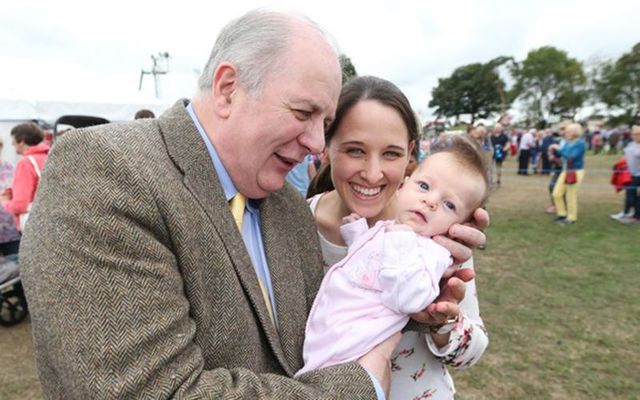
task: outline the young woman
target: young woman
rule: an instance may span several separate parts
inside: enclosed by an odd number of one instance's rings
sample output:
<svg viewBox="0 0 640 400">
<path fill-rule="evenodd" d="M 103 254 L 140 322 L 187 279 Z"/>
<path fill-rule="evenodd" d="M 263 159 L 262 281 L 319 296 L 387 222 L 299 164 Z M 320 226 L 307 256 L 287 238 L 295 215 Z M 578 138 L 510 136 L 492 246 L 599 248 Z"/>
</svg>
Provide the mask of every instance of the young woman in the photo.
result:
<svg viewBox="0 0 640 400">
<path fill-rule="evenodd" d="M 327 187 L 312 184 L 308 194 L 317 225 L 322 248 L 325 267 L 331 266 L 347 254 L 346 244 L 340 234 L 342 219 L 352 213 L 356 213 L 367 220 L 370 227 L 378 221 L 393 217 L 396 192 L 403 179 L 410 154 L 418 136 L 417 123 L 408 100 L 396 86 L 389 82 L 375 77 L 357 77 L 344 84 L 334 120 L 325 133 L 327 164 L 314 179 L 318 182 L 331 178 Z M 424 323 L 417 328 L 431 327 L 427 329 L 406 332 L 392 357 L 392 372 L 391 399 L 429 398 L 434 399 L 452 399 L 455 392 L 452 380 L 445 366 L 464 368 L 472 365 L 480 358 L 489 341 L 480 318 L 475 288 L 473 268 L 469 263 L 446 282 L 438 298 L 422 312 L 413 315 L 414 320 Z M 481 244 L 484 240 L 482 233 L 472 227 L 455 224 L 448 234 L 471 244 Z M 434 240 L 448 249 L 457 260 L 470 258 L 470 249 L 444 236 L 435 236 Z M 475 210 L 474 217 L 480 226 L 486 226 L 489 217 L 483 209 Z"/>
</svg>

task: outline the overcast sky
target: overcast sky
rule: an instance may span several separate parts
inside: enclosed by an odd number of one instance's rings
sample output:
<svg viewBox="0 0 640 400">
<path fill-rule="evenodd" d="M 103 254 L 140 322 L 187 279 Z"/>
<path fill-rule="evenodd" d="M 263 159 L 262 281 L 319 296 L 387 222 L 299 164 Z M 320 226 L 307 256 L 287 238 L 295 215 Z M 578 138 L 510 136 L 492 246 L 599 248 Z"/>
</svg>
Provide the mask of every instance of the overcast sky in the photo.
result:
<svg viewBox="0 0 640 400">
<path fill-rule="evenodd" d="M 168 105 L 180 97 L 190 97 L 194 90 L 198 74 L 208 57 L 216 35 L 226 22 L 255 7 L 270 6 L 301 11 L 319 23 L 335 37 L 344 53 L 350 57 L 360 75 L 374 75 L 388 79 L 400 86 L 417 110 L 426 116 L 430 115 L 427 105 L 438 78 L 449 76 L 456 67 L 473 62 L 485 62 L 501 54 L 523 60 L 528 51 L 544 45 L 553 45 L 582 61 L 616 58 L 640 41 L 640 0 L 578 1 L 571 0 L 505 1 L 453 1 L 401 0 L 335 1 L 331 0 L 225 1 L 123 1 L 22 0 L 5 2 L 0 12 L 0 98 L 22 98 L 36 100 L 71 100 L 105 102 L 136 102 L 153 96 L 153 78 L 145 75 L 142 92 L 137 91 L 141 69 L 149 70 L 152 65 L 151 55 L 166 51 L 170 54 L 169 73 L 161 78 L 161 100 Z"/>
</svg>

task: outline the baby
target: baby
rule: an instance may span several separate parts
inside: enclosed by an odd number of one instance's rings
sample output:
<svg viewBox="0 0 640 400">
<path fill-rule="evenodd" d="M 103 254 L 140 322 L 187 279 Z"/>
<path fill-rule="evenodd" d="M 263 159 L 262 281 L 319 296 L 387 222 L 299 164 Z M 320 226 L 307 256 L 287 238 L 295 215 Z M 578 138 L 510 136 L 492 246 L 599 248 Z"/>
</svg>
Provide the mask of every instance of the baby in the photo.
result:
<svg viewBox="0 0 640 400">
<path fill-rule="evenodd" d="M 468 221 L 473 211 L 486 202 L 489 192 L 484 154 L 481 148 L 466 135 L 441 135 L 440 140 L 431 147 L 431 153 L 405 181 L 397 193 L 394 205 L 396 220 L 380 221 L 369 229 L 365 219 L 353 214 L 344 218 L 341 233 L 349 248 L 347 256 L 332 267 L 325 276 L 311 310 L 307 323 L 303 354 L 305 365 L 296 375 L 313 370 L 357 360 L 379 344 L 403 328 L 409 320 L 409 314 L 422 311 L 438 296 L 440 279 L 454 273 L 450 252 L 429 238 L 435 235 L 446 234 L 451 225 Z"/>
</svg>

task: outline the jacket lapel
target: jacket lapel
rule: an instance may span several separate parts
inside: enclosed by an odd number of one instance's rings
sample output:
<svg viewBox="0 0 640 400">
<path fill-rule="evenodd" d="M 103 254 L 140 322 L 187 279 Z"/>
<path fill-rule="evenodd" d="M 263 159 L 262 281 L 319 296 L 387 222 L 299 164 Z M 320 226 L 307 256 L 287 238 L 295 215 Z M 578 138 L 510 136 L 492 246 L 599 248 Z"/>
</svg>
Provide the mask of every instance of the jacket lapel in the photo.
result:
<svg viewBox="0 0 640 400">
<path fill-rule="evenodd" d="M 249 299 L 273 351 L 284 370 L 292 375 L 298 368 L 292 372 L 288 359 L 284 354 L 278 333 L 272 323 L 264 301 L 255 271 L 244 243 L 235 223 L 207 149 L 197 129 L 185 108 L 189 101 L 181 100 L 158 119 L 162 134 L 165 138 L 168 152 L 179 170 L 183 173 L 185 186 L 191 193 L 207 215 L 213 227 L 224 244 L 230 259 L 243 288 Z M 275 293 L 277 314 L 290 319 L 285 309 L 281 315 L 278 301 L 278 292 Z M 263 230 L 263 237 L 269 237 L 272 233 Z M 279 277 L 274 276 L 272 271 L 272 282 L 278 282 Z M 268 253 L 267 258 L 271 269 L 271 261 Z M 284 324 L 288 330 L 288 324 Z"/>
<path fill-rule="evenodd" d="M 280 342 L 289 367 L 286 371 L 292 375 L 303 366 L 301 349 L 303 344 L 307 315 L 307 307 L 305 282 L 300 268 L 312 268 L 318 266 L 308 266 L 302 265 L 302 260 L 295 256 L 306 250 L 298 248 L 298 241 L 288 239 L 298 236 L 296 232 L 291 230 L 291 226 L 296 226 L 300 221 L 287 224 L 288 213 L 288 206 L 291 199 L 278 192 L 270 195 L 262 204 L 261 211 L 263 240 L 272 280 L 279 324 Z"/>
</svg>

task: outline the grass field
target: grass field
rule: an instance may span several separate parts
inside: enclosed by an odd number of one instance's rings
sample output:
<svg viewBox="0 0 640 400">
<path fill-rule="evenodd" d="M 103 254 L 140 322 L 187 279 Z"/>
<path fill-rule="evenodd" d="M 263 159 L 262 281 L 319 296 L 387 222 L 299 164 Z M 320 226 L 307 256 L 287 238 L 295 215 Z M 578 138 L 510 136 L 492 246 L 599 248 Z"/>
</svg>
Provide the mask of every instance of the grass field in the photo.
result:
<svg viewBox="0 0 640 400">
<path fill-rule="evenodd" d="M 623 193 L 616 194 L 609 184 L 610 168 L 620 156 L 589 156 L 586 161 L 586 177 L 579 194 L 579 219 L 577 225 L 563 226 L 551 222 L 552 217 L 543 212 L 549 201 L 546 189 L 548 177 L 532 176 L 522 178 L 514 174 L 515 165 L 512 161 L 507 167 L 511 172 L 500 189 L 494 192 L 487 207 L 493 221 L 487 232 L 489 238 L 486 250 L 476 252 L 477 279 L 482 315 L 490 334 L 490 346 L 480 363 L 473 368 L 454 375 L 460 399 L 638 399 L 640 395 L 640 354 L 637 348 L 640 331 L 640 226 L 625 226 L 608 217 L 622 208 Z"/>
<path fill-rule="evenodd" d="M 487 233 L 489 238 L 486 250 L 476 252 L 477 280 L 483 318 L 490 333 L 490 346 L 483 358 L 474 368 L 454 374 L 459 399 L 637 399 L 640 395 L 640 275 L 640 226 L 625 226 L 607 217 L 621 209 L 623 193 L 616 194 L 608 183 L 611 166 L 620 156 L 589 156 L 586 161 L 587 173 L 579 195 L 579 220 L 576 225 L 562 226 L 552 223 L 552 217 L 542 212 L 549 203 L 546 176 L 518 177 L 515 173 L 515 162 L 507 161 L 502 187 L 494 192 L 487 207 L 491 214 L 492 224 Z M 32 361 L 30 323 L 10 328 L 0 328 L 0 399 L 39 399 L 41 395 Z"/>
</svg>

